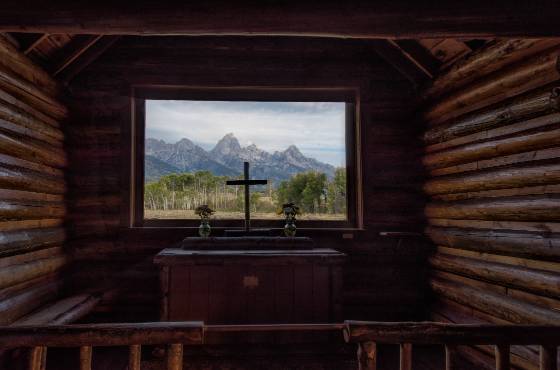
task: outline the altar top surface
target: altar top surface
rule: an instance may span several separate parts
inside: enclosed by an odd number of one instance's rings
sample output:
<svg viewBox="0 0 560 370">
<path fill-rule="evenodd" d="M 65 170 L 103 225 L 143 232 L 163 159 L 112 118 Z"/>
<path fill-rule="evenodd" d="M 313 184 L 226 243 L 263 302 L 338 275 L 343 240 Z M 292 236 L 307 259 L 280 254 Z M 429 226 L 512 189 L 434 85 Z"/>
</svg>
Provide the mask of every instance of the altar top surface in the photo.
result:
<svg viewBox="0 0 560 370">
<path fill-rule="evenodd" d="M 275 250 L 284 249 L 314 249 L 314 243 L 312 239 L 308 237 L 284 237 L 262 236 L 241 236 L 239 237 L 188 237 L 183 240 L 181 247 L 186 250 L 266 250 L 271 249 Z"/>
<path fill-rule="evenodd" d="M 267 264 L 271 263 L 276 264 L 284 263 L 289 264 L 307 263 L 311 262 L 318 263 L 340 263 L 344 260 L 345 254 L 333 249 L 325 248 L 303 249 L 272 249 L 252 250 L 244 249 L 204 250 L 190 250 L 179 248 L 168 248 L 163 250 L 155 256 L 154 263 L 161 265 L 173 265 L 196 264 L 214 263 L 218 264 L 231 263 L 253 263 L 257 261 Z"/>
</svg>

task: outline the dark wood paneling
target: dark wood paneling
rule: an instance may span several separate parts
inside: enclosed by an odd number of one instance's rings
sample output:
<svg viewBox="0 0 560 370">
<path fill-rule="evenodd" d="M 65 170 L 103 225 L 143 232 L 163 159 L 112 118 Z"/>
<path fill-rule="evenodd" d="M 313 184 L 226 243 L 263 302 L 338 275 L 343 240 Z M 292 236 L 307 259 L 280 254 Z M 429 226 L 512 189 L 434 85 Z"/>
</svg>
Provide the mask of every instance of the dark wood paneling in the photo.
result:
<svg viewBox="0 0 560 370">
<path fill-rule="evenodd" d="M 175 6 L 138 0 L 133 8 L 116 3 L 89 3 L 83 4 L 65 0 L 48 7 L 33 7 L 31 2 L 11 2 L 6 4 L 0 19 L 0 31 L 21 32 L 88 34 L 119 34 L 218 35 L 222 34 L 239 35 L 284 35 L 344 37 L 411 38 L 441 38 L 450 37 L 475 38 L 516 36 L 520 37 L 558 35 L 556 17 L 560 10 L 557 2 L 546 0 L 535 4 L 528 2 L 516 2 L 514 6 L 506 0 L 487 1 L 475 0 L 444 3 L 433 1 L 419 3 L 400 0 L 368 2 L 364 1 L 334 2 L 307 1 L 303 2 L 294 0 L 261 4 L 250 1 L 239 1 L 234 4 L 223 0 L 213 0 L 195 4 L 187 3 Z"/>
<path fill-rule="evenodd" d="M 68 231 L 73 240 L 71 250 L 81 261 L 76 270 L 76 286 L 93 286 L 101 280 L 119 279 L 127 265 L 142 266 L 142 270 L 129 275 L 128 281 L 135 286 L 157 286 L 157 274 L 149 256 L 193 233 L 187 229 L 126 229 L 127 214 L 129 147 L 120 143 L 130 132 L 130 85 L 137 84 L 216 86 L 349 87 L 359 89 L 362 126 L 362 154 L 365 231 L 352 231 L 353 239 L 343 239 L 341 231 L 308 232 L 320 246 L 338 248 L 351 256 L 343 272 L 344 280 L 355 282 L 356 272 L 370 268 L 371 273 L 362 275 L 363 283 L 358 289 L 346 284 L 343 291 L 360 291 L 363 295 L 344 294 L 344 318 L 397 319 L 421 318 L 423 296 L 425 243 L 415 238 L 379 237 L 379 231 L 392 230 L 421 231 L 423 227 L 422 163 L 421 129 L 411 118 L 415 94 L 411 85 L 395 70 L 378 56 L 368 41 L 311 38 L 259 37 L 136 38 L 124 37 L 74 80 L 71 86 L 73 120 L 68 130 L 72 228 Z M 102 309 L 109 310 L 112 319 L 122 315 L 129 318 L 157 318 L 157 296 L 142 291 L 135 294 L 136 305 L 132 304 L 132 291 L 128 290 Z M 378 282 L 375 270 L 385 263 L 392 264 L 400 272 L 395 279 Z M 294 317 L 288 308 L 281 310 L 286 322 Z M 99 199 L 100 206 L 87 205 L 83 199 Z M 393 308 L 401 295 L 407 297 L 406 304 Z M 121 197 L 122 201 L 108 204 L 100 200 Z M 228 314 L 241 316 L 242 308 L 234 308 Z M 410 285 L 402 284 L 403 292 L 393 288 L 405 279 Z M 379 291 L 384 298 L 363 300 L 362 296 L 375 297 Z M 288 294 L 290 286 L 282 285 L 282 294 Z M 415 297 L 407 291 L 420 291 Z M 414 266 L 402 261 L 415 261 Z"/>
<path fill-rule="evenodd" d="M 169 272 L 169 276 L 162 276 L 163 279 L 169 279 L 169 288 L 166 301 L 167 307 L 163 312 L 168 312 L 166 319 L 171 321 L 194 320 L 204 321 L 209 324 L 266 324 L 282 322 L 295 323 L 321 323 L 334 322 L 332 306 L 341 297 L 335 297 L 330 280 L 336 278 L 332 274 L 336 269 L 337 265 L 325 265 L 324 261 L 310 262 L 303 261 L 297 265 L 289 267 L 280 258 L 277 264 L 273 259 L 266 262 L 252 263 L 248 261 L 241 263 L 228 263 L 216 265 L 217 261 L 206 264 L 186 265 L 175 265 L 163 268 L 162 274 Z"/>
</svg>

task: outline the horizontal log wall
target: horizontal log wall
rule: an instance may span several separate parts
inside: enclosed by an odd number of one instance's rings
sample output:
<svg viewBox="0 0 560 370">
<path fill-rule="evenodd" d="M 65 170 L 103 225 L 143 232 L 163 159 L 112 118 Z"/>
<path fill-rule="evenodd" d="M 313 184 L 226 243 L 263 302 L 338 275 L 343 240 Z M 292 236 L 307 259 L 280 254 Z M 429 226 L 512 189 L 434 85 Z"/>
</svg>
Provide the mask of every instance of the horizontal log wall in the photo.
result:
<svg viewBox="0 0 560 370">
<path fill-rule="evenodd" d="M 425 96 L 428 103 L 423 117 L 426 122 L 424 163 L 430 175 L 423 188 L 431 200 L 424 210 L 429 223 L 426 232 L 436 246 L 436 252 L 430 259 L 431 271 L 430 284 L 435 295 L 432 317 L 437 320 L 459 323 L 503 323 L 560 324 L 560 56 L 559 40 L 515 40 L 497 41 L 459 62 L 436 80 Z M 519 367 L 529 369 L 538 368 L 538 353 L 535 348 L 512 346 L 512 363 Z M 493 348 L 479 345 L 464 352 L 479 357 L 481 352 L 493 356 Z"/>
<path fill-rule="evenodd" d="M 378 237 L 379 231 L 421 231 L 423 200 L 422 188 L 423 172 L 420 160 L 421 141 L 413 142 L 410 137 L 420 137 L 421 129 L 406 119 L 411 113 L 410 101 L 415 97 L 410 84 L 375 54 L 372 44 L 366 41 L 274 37 L 270 38 L 201 37 L 191 38 L 145 38 L 127 37 L 121 39 L 72 83 L 75 119 L 70 126 L 70 179 L 73 250 L 78 261 L 74 281 L 81 286 L 116 281 L 129 283 L 132 288 L 99 306 L 98 313 L 106 313 L 105 319 L 155 319 L 158 311 L 158 276 L 151 260 L 158 251 L 195 232 L 177 229 L 127 229 L 123 221 L 128 211 L 123 200 L 129 194 L 126 185 L 128 147 L 121 145 L 130 124 L 130 85 L 135 84 L 226 86 L 356 87 L 361 89 L 361 116 L 364 126 L 363 139 L 364 201 L 366 233 L 356 233 L 356 240 L 343 240 L 340 231 L 313 234 L 319 245 L 336 247 L 349 253 L 348 267 L 345 271 L 345 318 L 408 319 L 422 315 L 424 292 L 421 276 L 424 266 L 420 262 L 424 255 L 423 245 L 413 238 Z"/>
<path fill-rule="evenodd" d="M 67 118 L 67 109 L 57 98 L 60 94 L 58 85 L 48 74 L 36 66 L 5 39 L 0 36 L 0 325 L 8 325 L 57 298 L 64 287 L 63 271 L 71 260 L 63 248 L 66 237 L 65 221 L 66 213 L 65 195 L 66 191 L 65 170 L 67 159 L 64 147 L 63 121 Z"/>
</svg>

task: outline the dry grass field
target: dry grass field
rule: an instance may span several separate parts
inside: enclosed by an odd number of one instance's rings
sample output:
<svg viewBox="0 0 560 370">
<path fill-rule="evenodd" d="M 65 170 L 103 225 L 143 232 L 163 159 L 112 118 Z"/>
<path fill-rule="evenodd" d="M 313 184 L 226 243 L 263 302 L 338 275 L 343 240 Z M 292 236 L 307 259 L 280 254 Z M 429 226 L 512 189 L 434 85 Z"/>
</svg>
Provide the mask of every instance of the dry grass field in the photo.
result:
<svg viewBox="0 0 560 370">
<path fill-rule="evenodd" d="M 198 219 L 199 217 L 195 214 L 193 210 L 144 210 L 144 219 Z M 298 220 L 331 220 L 338 221 L 347 219 L 345 214 L 302 214 L 298 216 Z M 243 219 L 245 215 L 241 212 L 224 212 L 218 211 L 211 217 L 214 219 Z M 275 219 L 282 220 L 284 216 L 273 213 L 267 213 L 251 212 L 251 219 L 261 219 L 270 220 Z"/>
</svg>

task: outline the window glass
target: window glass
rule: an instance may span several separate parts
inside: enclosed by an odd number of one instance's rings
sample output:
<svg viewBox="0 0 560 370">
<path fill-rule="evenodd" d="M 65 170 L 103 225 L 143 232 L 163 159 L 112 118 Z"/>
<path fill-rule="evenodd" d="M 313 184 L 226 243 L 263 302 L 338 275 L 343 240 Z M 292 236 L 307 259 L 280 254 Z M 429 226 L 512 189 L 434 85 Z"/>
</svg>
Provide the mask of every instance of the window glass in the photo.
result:
<svg viewBox="0 0 560 370">
<path fill-rule="evenodd" d="M 145 100 L 144 219 L 198 219 L 194 212 L 197 206 L 205 204 L 216 210 L 214 217 L 218 219 L 243 219 L 244 187 L 226 185 L 226 180 L 243 178 L 243 161 L 250 162 L 250 179 L 267 179 L 268 185 L 251 186 L 251 210 L 253 219 L 270 219 L 279 217 L 276 213 L 283 203 L 295 202 L 303 213 L 298 218 L 304 220 L 347 220 L 346 137 L 346 102 L 267 102 L 243 101 L 150 100 Z"/>
</svg>

